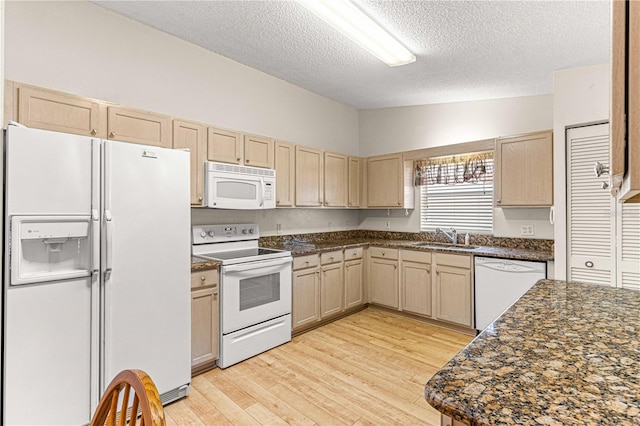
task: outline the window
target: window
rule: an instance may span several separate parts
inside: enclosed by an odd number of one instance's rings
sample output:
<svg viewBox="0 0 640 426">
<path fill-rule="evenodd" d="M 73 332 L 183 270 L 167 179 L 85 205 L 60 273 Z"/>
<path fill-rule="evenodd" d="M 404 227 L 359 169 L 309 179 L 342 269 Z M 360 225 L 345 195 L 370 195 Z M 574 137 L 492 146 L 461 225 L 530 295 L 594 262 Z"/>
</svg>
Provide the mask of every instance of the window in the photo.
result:
<svg viewBox="0 0 640 426">
<path fill-rule="evenodd" d="M 461 232 L 492 233 L 493 227 L 493 159 L 486 159 L 481 163 L 457 162 L 444 165 L 431 165 L 429 173 L 437 177 L 439 169 L 440 177 L 427 178 L 427 184 L 420 187 L 421 203 L 420 207 L 421 231 L 433 231 L 438 227 L 447 230 L 452 227 Z M 483 165 L 486 173 L 473 173 L 477 169 L 476 165 Z M 465 175 L 465 167 L 469 170 L 474 169 Z"/>
</svg>

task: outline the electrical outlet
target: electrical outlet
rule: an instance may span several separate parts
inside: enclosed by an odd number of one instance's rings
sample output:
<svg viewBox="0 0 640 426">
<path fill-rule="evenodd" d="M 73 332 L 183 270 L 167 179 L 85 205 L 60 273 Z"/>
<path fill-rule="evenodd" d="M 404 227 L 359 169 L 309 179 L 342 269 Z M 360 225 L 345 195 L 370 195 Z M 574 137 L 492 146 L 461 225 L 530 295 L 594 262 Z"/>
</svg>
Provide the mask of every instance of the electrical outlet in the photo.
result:
<svg viewBox="0 0 640 426">
<path fill-rule="evenodd" d="M 391 223 L 388 219 L 385 223 L 385 227 L 386 229 L 390 229 L 391 227 Z"/>
<path fill-rule="evenodd" d="M 277 230 L 277 234 L 281 234 L 282 232 L 282 224 L 278 223 L 277 224 L 276 226 Z"/>
<path fill-rule="evenodd" d="M 533 236 L 535 235 L 535 231 L 533 223 L 528 225 L 522 225 L 521 228 L 521 236 Z"/>
</svg>

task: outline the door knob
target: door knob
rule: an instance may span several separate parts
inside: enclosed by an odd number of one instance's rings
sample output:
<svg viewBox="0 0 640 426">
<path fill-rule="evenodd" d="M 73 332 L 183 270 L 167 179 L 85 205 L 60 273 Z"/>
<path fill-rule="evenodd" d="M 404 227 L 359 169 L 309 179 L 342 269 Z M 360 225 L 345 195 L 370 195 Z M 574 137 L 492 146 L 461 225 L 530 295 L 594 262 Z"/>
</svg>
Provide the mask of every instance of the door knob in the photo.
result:
<svg viewBox="0 0 640 426">
<path fill-rule="evenodd" d="M 609 172 L 609 165 L 602 164 L 601 162 L 596 162 L 594 166 L 594 171 L 596 175 L 596 177 L 599 177 L 604 174 L 608 174 Z"/>
</svg>

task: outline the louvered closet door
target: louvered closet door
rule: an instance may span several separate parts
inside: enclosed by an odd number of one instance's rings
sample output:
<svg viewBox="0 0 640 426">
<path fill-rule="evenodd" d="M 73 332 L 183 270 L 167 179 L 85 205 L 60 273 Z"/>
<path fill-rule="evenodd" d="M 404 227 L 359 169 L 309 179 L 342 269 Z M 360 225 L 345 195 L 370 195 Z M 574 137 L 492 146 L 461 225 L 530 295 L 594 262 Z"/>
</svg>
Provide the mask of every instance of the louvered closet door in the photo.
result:
<svg viewBox="0 0 640 426">
<path fill-rule="evenodd" d="M 618 234 L 621 238 L 616 238 L 619 244 L 618 249 L 619 257 L 618 266 L 618 286 L 631 289 L 640 290 L 640 205 L 627 203 L 617 206 L 621 212 L 619 217 Z"/>
<path fill-rule="evenodd" d="M 604 164 L 609 164 L 609 124 L 567 129 L 567 214 L 568 280 L 615 286 L 616 278 L 615 210 L 616 204 L 609 191 L 602 189 L 603 178 L 596 178 L 594 172 L 594 164 L 597 160 Z"/>
</svg>

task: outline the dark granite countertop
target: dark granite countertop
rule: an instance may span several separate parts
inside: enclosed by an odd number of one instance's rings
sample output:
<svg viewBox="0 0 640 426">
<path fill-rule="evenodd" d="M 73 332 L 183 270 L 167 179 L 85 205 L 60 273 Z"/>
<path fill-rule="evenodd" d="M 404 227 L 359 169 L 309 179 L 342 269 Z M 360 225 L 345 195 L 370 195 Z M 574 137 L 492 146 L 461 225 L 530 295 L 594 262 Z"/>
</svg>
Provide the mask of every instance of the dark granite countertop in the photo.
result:
<svg viewBox="0 0 640 426">
<path fill-rule="evenodd" d="M 552 280 L 543 280 L 538 283 L 428 381 L 425 387 L 425 398 L 435 408 L 446 415 L 470 425 L 640 425 L 640 291 Z"/>
<path fill-rule="evenodd" d="M 424 251 L 465 254 L 472 254 L 478 256 L 482 256 L 523 260 L 546 261 L 553 260 L 553 253 L 547 251 L 501 247 L 475 246 L 467 246 L 461 245 L 449 246 L 442 244 L 430 244 L 424 241 L 404 240 L 372 239 L 365 239 L 356 238 L 350 239 L 317 242 L 309 241 L 302 241 L 290 243 L 275 243 L 268 246 L 272 248 L 291 251 L 293 256 L 298 256 L 325 252 L 339 249 L 362 246 L 377 246 Z M 422 247 L 418 244 L 427 244 Z"/>
<path fill-rule="evenodd" d="M 203 258 L 196 256 L 192 256 L 191 265 L 191 272 L 194 272 L 204 270 L 217 269 L 221 264 L 221 262 Z"/>
</svg>

